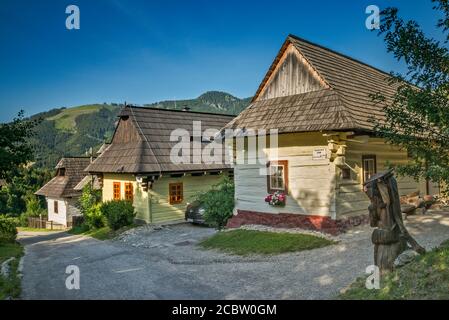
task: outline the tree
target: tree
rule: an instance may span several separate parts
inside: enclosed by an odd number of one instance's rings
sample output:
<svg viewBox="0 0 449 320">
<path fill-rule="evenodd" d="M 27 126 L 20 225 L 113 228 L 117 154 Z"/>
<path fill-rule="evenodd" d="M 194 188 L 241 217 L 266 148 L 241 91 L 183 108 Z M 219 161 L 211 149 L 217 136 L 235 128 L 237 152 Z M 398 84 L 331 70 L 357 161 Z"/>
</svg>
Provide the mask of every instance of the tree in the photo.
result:
<svg viewBox="0 0 449 320">
<path fill-rule="evenodd" d="M 0 214 L 8 214 L 14 216 L 18 216 L 26 211 L 29 207 L 28 203 L 32 197 L 39 202 L 39 205 L 42 210 L 46 208 L 46 202 L 44 197 L 35 198 L 34 193 L 50 180 L 53 174 L 51 170 L 32 167 L 20 167 L 18 168 L 13 168 L 5 174 L 10 182 L 0 190 Z M 35 203 L 32 204 L 34 207 Z"/>
<path fill-rule="evenodd" d="M 421 178 L 429 179 L 435 182 L 442 182 L 445 187 L 449 187 L 449 54 L 447 46 L 449 39 L 449 7 L 448 0 L 432 0 L 435 10 L 441 14 L 441 18 L 437 21 L 436 26 L 441 32 L 443 37 L 443 44 L 437 40 L 426 36 L 416 21 L 411 20 L 405 21 L 399 17 L 397 8 L 387 8 L 381 12 L 381 22 L 379 35 L 384 37 L 387 49 L 399 61 L 405 62 L 407 69 L 406 74 L 391 73 L 392 77 L 391 84 L 397 88 L 396 93 L 392 98 L 386 97 L 381 94 L 374 95 L 373 99 L 385 105 L 385 119 L 375 119 L 375 131 L 388 142 L 406 149 L 413 160 L 409 164 L 396 166 L 398 173 L 411 176 L 416 179 Z"/>
<path fill-rule="evenodd" d="M 33 159 L 33 150 L 29 142 L 29 138 L 33 136 L 34 132 L 33 130 L 40 120 L 33 120 L 29 121 L 24 119 L 24 112 L 22 109 L 13 121 L 9 123 L 0 124 L 0 178 L 4 178 L 7 172 L 13 168 L 25 164 Z"/>
</svg>

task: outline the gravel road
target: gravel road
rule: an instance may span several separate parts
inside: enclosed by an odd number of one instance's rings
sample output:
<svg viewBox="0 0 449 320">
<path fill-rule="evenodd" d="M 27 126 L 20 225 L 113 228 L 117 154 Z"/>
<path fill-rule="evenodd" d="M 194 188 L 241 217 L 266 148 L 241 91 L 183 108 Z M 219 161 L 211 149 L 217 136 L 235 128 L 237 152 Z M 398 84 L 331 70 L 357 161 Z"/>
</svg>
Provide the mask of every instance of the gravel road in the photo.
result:
<svg viewBox="0 0 449 320">
<path fill-rule="evenodd" d="M 58 233 L 32 236 L 20 235 L 21 241 L 26 245 L 22 299 L 331 299 L 358 276 L 363 275 L 366 267 L 372 263 L 372 246 L 370 242 L 371 229 L 367 226 L 356 228 L 337 238 L 338 244 L 314 250 L 267 257 L 263 256 L 241 257 L 201 249 L 197 245 L 198 241 L 213 234 L 212 229 L 184 224 L 165 227 L 159 230 L 146 226 L 131 230 L 118 239 L 111 241 L 100 241 L 87 237 Z M 429 249 L 449 238 L 449 213 L 435 212 L 428 215 L 410 217 L 406 224 L 410 231 L 422 245 Z M 68 290 L 65 285 L 67 275 L 65 271 L 68 265 L 77 265 L 80 271 L 80 290 Z"/>
</svg>

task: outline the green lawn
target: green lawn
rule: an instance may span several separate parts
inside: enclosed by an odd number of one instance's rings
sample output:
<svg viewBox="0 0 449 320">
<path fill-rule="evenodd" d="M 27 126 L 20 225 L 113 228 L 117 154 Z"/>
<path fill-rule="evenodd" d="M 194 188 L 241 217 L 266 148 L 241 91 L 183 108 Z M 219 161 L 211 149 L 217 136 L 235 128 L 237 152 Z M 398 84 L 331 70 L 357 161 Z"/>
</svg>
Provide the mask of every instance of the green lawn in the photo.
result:
<svg viewBox="0 0 449 320">
<path fill-rule="evenodd" d="M 327 246 L 335 243 L 335 242 L 319 237 L 311 235 L 288 233 L 284 233 L 266 232 L 250 230 L 241 230 L 219 232 L 213 236 L 201 242 L 200 246 L 207 249 L 218 249 L 230 253 L 240 255 L 260 254 L 265 255 L 276 254 L 314 249 Z"/>
<path fill-rule="evenodd" d="M 106 240 L 111 239 L 117 236 L 123 232 L 135 227 L 137 226 L 133 225 L 131 226 L 124 227 L 114 231 L 108 226 L 102 228 L 90 230 L 84 226 L 76 227 L 75 227 L 68 231 L 69 233 L 74 234 L 80 234 L 92 237 L 99 240 Z"/>
<path fill-rule="evenodd" d="M 422 299 L 441 299 L 445 300 L 449 299 L 449 240 L 446 240 L 440 247 L 429 252 L 424 255 L 416 257 L 414 261 L 381 278 L 381 288 L 378 290 L 369 290 L 365 288 L 366 277 L 362 277 L 356 280 L 344 293 L 340 295 L 341 299 L 373 300 Z"/>
<path fill-rule="evenodd" d="M 19 263 L 20 258 L 23 254 L 23 248 L 20 244 L 16 243 L 0 243 L 0 264 L 5 261 L 11 257 L 17 257 L 11 264 L 11 272 L 10 277 L 6 279 L 0 275 L 0 300 L 3 300 L 7 297 L 17 298 L 20 294 L 20 279 L 18 276 L 17 270 Z"/>
</svg>

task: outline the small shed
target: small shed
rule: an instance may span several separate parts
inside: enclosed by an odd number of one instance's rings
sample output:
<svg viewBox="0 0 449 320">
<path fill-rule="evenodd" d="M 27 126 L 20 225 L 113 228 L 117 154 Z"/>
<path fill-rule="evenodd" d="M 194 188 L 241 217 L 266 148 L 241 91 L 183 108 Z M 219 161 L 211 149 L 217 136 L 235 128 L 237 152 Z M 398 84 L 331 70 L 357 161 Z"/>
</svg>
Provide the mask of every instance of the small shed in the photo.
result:
<svg viewBox="0 0 449 320">
<path fill-rule="evenodd" d="M 65 157 L 60 160 L 56 167 L 56 176 L 35 193 L 37 195 L 46 197 L 48 210 L 48 220 L 66 227 L 71 227 L 72 217 L 76 215 L 80 215 L 80 211 L 77 207 L 77 202 L 82 192 L 81 188 L 76 188 L 80 183 L 88 178 L 88 174 L 84 170 L 91 162 L 91 157 Z"/>
</svg>

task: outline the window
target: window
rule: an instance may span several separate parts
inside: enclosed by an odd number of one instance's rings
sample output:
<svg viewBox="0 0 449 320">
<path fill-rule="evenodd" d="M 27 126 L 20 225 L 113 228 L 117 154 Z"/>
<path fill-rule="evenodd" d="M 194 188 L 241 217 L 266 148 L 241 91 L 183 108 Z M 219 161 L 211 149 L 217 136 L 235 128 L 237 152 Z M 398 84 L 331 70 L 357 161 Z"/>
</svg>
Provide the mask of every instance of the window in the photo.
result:
<svg viewBox="0 0 449 320">
<path fill-rule="evenodd" d="M 114 182 L 113 185 L 113 199 L 116 200 L 120 200 L 121 196 L 121 193 L 120 182 Z"/>
<path fill-rule="evenodd" d="M 288 192 L 288 160 L 283 160 L 281 161 L 273 161 L 269 162 L 267 166 L 269 170 L 267 177 L 267 182 L 268 192 L 271 193 L 277 191 Z"/>
<path fill-rule="evenodd" d="M 54 202 L 54 213 L 56 214 L 60 213 L 58 212 L 59 210 L 58 205 L 58 201 L 54 201 L 53 204 Z"/>
<path fill-rule="evenodd" d="M 172 204 L 177 204 L 182 203 L 183 199 L 183 184 L 181 183 L 170 183 L 169 186 L 169 203 Z"/>
<path fill-rule="evenodd" d="M 133 184 L 131 183 L 125 183 L 125 200 L 127 200 L 132 202 L 133 200 Z"/>
<path fill-rule="evenodd" d="M 366 156 L 362 156 L 363 168 L 363 183 L 364 183 L 370 179 L 373 175 L 377 173 L 376 156 L 374 155 L 364 155 Z"/>
<path fill-rule="evenodd" d="M 58 171 L 57 175 L 60 176 L 65 176 L 65 168 L 59 168 Z"/>
</svg>

